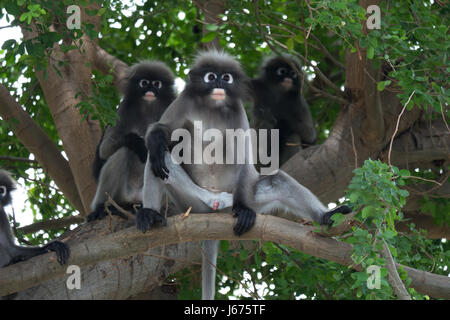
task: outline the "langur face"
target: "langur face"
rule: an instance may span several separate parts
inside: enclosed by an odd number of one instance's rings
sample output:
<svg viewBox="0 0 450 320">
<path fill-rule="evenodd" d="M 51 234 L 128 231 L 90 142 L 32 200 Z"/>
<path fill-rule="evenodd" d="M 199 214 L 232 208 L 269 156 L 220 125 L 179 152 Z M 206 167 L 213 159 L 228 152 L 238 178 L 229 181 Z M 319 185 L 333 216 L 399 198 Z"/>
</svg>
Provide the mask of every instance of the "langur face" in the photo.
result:
<svg viewBox="0 0 450 320">
<path fill-rule="evenodd" d="M 172 73 L 160 65 L 155 63 L 142 63 L 141 65 L 137 65 L 130 79 L 128 86 L 127 96 L 142 99 L 147 102 L 152 102 L 159 98 L 169 97 L 173 95 L 173 87 L 174 81 Z"/>
<path fill-rule="evenodd" d="M 223 53 L 216 53 L 207 53 L 198 59 L 190 71 L 185 90 L 188 95 L 203 98 L 210 102 L 206 105 L 213 107 L 218 106 L 224 106 L 233 107 L 238 100 L 243 96 L 244 84 L 246 77 L 239 65 L 233 58 Z"/>
<path fill-rule="evenodd" d="M 139 88 L 138 90 L 139 90 L 143 99 L 148 102 L 151 102 L 155 100 L 157 94 L 162 87 L 162 85 L 163 85 L 161 80 L 156 80 L 143 78 L 141 79 L 137 79 Z"/>
<path fill-rule="evenodd" d="M 300 83 L 297 71 L 292 68 L 290 64 L 283 60 L 279 59 L 270 62 L 265 68 L 266 76 L 270 83 L 279 87 L 286 92 L 291 91 L 299 91 L 299 85 Z"/>
</svg>

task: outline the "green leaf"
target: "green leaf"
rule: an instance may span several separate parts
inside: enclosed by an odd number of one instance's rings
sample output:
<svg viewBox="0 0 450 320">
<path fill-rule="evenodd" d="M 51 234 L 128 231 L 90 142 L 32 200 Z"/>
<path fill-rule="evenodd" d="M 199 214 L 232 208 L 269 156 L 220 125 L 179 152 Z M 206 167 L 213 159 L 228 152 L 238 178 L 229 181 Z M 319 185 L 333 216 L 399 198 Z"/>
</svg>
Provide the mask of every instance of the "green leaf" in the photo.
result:
<svg viewBox="0 0 450 320">
<path fill-rule="evenodd" d="M 290 51 L 292 51 L 294 47 L 294 42 L 293 38 L 289 38 L 286 42 L 287 49 Z"/>
<path fill-rule="evenodd" d="M 211 41 L 216 38 L 217 34 L 216 32 L 208 32 L 201 40 L 202 43 L 206 43 Z"/>
<path fill-rule="evenodd" d="M 387 81 L 382 81 L 378 82 L 377 87 L 378 91 L 383 91 L 385 87 L 389 85 L 391 82 L 391 80 L 385 80 Z"/>
<path fill-rule="evenodd" d="M 219 28 L 219 26 L 215 24 L 209 24 L 205 25 L 206 30 L 211 31 L 217 31 Z"/>
<path fill-rule="evenodd" d="M 370 47 L 367 48 L 367 58 L 369 59 L 373 59 L 374 55 L 374 48 L 370 46 Z"/>
</svg>

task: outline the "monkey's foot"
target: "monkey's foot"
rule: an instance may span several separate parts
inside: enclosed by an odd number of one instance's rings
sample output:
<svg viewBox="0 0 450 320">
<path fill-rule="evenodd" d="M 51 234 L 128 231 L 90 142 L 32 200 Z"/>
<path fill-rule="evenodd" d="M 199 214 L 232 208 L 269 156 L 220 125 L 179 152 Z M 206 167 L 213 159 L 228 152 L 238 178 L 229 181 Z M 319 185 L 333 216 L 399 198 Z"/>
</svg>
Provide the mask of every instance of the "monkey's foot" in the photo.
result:
<svg viewBox="0 0 450 320">
<path fill-rule="evenodd" d="M 62 265 L 67 264 L 68 259 L 70 255 L 70 250 L 68 246 L 66 244 L 59 241 L 54 241 L 42 247 L 46 250 L 55 252 L 57 257 L 57 261 Z"/>
<path fill-rule="evenodd" d="M 234 213 L 233 217 L 237 217 L 237 221 L 236 224 L 233 229 L 235 234 L 239 236 L 250 230 L 253 226 L 255 222 L 256 218 L 256 214 L 253 210 L 242 205 L 236 204 L 234 206 L 233 204 L 232 212 Z"/>
<path fill-rule="evenodd" d="M 148 229 L 149 231 L 151 227 L 152 226 L 159 222 L 161 225 L 166 226 L 166 218 L 156 211 L 152 209 L 144 208 L 140 208 L 137 213 L 136 216 L 136 225 L 138 229 L 145 233 Z"/>
<path fill-rule="evenodd" d="M 207 194 L 201 199 L 205 199 L 206 202 L 204 202 L 207 206 L 214 210 L 214 211 L 223 209 L 229 207 L 231 207 L 233 202 L 233 197 L 231 193 L 223 192 L 215 194 L 211 193 L 212 192 L 207 192 Z"/>
<path fill-rule="evenodd" d="M 330 226 L 333 224 L 333 220 L 331 218 L 334 214 L 338 213 L 347 214 L 351 212 L 352 212 L 352 210 L 349 206 L 345 205 L 344 205 L 327 212 L 323 215 L 321 225 L 326 225 Z"/>
<path fill-rule="evenodd" d="M 87 216 L 86 221 L 89 222 L 103 219 L 106 215 L 106 213 L 103 206 L 98 206 L 96 209 Z"/>
</svg>

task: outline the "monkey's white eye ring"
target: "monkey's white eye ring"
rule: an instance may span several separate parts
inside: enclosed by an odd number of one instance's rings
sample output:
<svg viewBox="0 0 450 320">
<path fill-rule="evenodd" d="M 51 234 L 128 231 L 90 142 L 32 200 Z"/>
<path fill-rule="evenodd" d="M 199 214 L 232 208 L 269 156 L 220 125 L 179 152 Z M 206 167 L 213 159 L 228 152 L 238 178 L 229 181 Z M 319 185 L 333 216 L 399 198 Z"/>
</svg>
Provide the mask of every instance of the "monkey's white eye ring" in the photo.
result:
<svg viewBox="0 0 450 320">
<path fill-rule="evenodd" d="M 283 76 L 287 73 L 287 69 L 283 67 L 281 67 L 276 70 L 277 75 L 282 76 Z"/>
<path fill-rule="evenodd" d="M 204 77 L 204 81 L 207 83 L 211 82 L 217 79 L 217 75 L 216 74 L 212 72 L 207 72 L 209 73 L 206 73 Z"/>
<path fill-rule="evenodd" d="M 224 74 L 223 74 L 221 78 L 223 79 L 221 80 L 223 80 L 229 84 L 233 83 L 233 76 L 231 74 L 227 73 L 226 73 Z"/>
<path fill-rule="evenodd" d="M 139 86 L 142 88 L 147 87 L 149 85 L 150 81 L 146 79 L 141 79 L 139 82 Z"/>
<path fill-rule="evenodd" d="M 290 75 L 293 79 L 297 78 L 297 72 L 296 72 L 292 70 L 290 73 Z"/>
<path fill-rule="evenodd" d="M 7 188 L 4 186 L 0 186 L 0 196 L 4 197 L 5 195 L 6 197 L 7 192 Z"/>
<path fill-rule="evenodd" d="M 158 80 L 154 80 L 153 82 L 152 80 L 152 86 L 158 89 L 160 89 L 162 86 L 162 82 Z"/>
</svg>

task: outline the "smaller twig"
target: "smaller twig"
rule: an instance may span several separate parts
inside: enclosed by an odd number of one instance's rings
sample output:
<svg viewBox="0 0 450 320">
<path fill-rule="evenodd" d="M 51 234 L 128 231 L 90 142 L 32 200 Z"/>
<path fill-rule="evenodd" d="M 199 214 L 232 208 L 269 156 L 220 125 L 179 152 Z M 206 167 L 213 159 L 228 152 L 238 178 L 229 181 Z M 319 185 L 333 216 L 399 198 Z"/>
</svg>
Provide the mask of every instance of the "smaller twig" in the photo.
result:
<svg viewBox="0 0 450 320">
<path fill-rule="evenodd" d="M 388 271 L 388 280 L 393 290 L 397 296 L 401 300 L 411 300 L 411 297 L 407 291 L 405 286 L 400 277 L 397 271 L 395 263 L 386 241 L 382 238 L 383 244 L 383 255 L 386 260 L 386 267 Z"/>
<path fill-rule="evenodd" d="M 355 141 L 352 127 L 350 127 L 351 136 L 352 140 L 352 147 L 354 152 L 355 160 L 355 169 L 358 168 L 358 160 L 357 151 L 355 145 Z"/>
<path fill-rule="evenodd" d="M 39 163 L 35 160 L 29 159 L 27 158 L 11 156 L 0 156 L 0 160 L 10 161 L 17 162 L 24 162 Z"/>
<path fill-rule="evenodd" d="M 184 219 L 188 217 L 192 208 L 191 206 L 190 206 L 187 211 L 186 211 L 182 217 Z"/>
<path fill-rule="evenodd" d="M 105 204 L 105 210 L 106 208 L 108 213 L 108 205 L 106 204 L 110 204 L 114 207 L 120 212 L 127 216 L 129 218 L 133 220 L 135 217 L 132 213 L 124 209 L 117 204 L 111 197 L 106 191 L 105 193 L 108 198 L 108 199 Z"/>
<path fill-rule="evenodd" d="M 442 117 L 448 131 L 450 132 L 450 129 L 445 118 L 445 116 L 443 110 L 442 103 L 440 103 L 441 109 L 441 111 Z"/>
<path fill-rule="evenodd" d="M 397 119 L 396 127 L 394 132 L 391 138 L 388 155 L 388 164 L 391 168 L 391 163 L 390 158 L 391 160 L 391 154 L 393 142 L 394 138 L 398 131 L 400 120 L 401 117 L 410 101 L 412 97 L 415 93 L 415 90 L 414 90 L 403 107 Z"/>
</svg>

